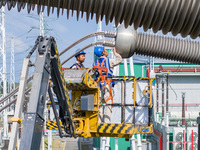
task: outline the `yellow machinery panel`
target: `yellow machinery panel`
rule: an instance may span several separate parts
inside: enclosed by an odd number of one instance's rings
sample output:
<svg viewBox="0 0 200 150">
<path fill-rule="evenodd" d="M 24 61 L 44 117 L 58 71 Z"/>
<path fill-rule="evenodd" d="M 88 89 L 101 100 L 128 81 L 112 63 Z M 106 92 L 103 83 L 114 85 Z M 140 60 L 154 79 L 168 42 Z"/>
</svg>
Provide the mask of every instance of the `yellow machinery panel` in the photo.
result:
<svg viewBox="0 0 200 150">
<path fill-rule="evenodd" d="M 119 137 L 130 138 L 134 134 L 153 133 L 152 112 L 152 83 L 153 79 L 146 78 L 124 77 L 116 77 L 112 80 L 116 81 L 123 82 L 124 86 L 123 88 L 126 89 L 126 82 L 131 81 L 132 86 L 131 87 L 132 92 L 126 91 L 125 97 L 131 96 L 131 103 L 122 102 L 116 104 L 114 98 L 113 105 L 113 109 L 116 105 L 121 111 L 121 121 L 116 123 L 117 122 L 112 122 L 112 118 L 110 123 L 98 122 L 99 107 L 107 104 L 101 103 L 100 96 L 100 90 L 99 85 L 93 78 L 93 70 L 89 69 L 83 69 L 77 70 L 65 69 L 64 74 L 67 89 L 70 91 L 71 99 L 71 105 L 73 109 L 73 120 L 76 127 L 76 132 L 77 136 L 86 138 L 91 137 L 103 136 L 110 137 Z M 85 95 L 92 95 L 93 99 L 92 106 L 92 110 L 83 110 L 81 107 L 83 99 L 80 98 Z M 146 122 L 140 122 L 142 117 L 138 118 L 137 116 L 140 112 L 144 106 L 147 111 L 148 116 L 146 116 Z M 126 123 L 126 107 L 130 107 L 132 112 L 128 115 L 132 115 L 132 120 Z M 145 102 L 141 102 L 140 98 L 142 94 L 143 98 L 145 98 Z M 55 123 L 48 122 L 48 124 L 53 124 L 50 126 L 54 126 L 54 130 L 56 125 Z M 88 107 L 91 107 L 89 101 L 88 103 Z M 140 92 L 138 97 L 138 91 Z M 117 96 L 117 94 L 114 95 Z"/>
</svg>

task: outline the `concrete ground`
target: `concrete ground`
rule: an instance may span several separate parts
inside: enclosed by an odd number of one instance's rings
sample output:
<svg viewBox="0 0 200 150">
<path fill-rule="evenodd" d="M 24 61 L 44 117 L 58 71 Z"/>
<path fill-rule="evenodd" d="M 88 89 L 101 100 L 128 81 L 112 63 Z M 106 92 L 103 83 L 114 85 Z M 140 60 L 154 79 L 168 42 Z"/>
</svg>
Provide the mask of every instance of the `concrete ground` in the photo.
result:
<svg viewBox="0 0 200 150">
<path fill-rule="evenodd" d="M 53 136 L 52 139 L 52 150 L 78 150 L 78 138 L 74 139 L 75 138 L 61 138 L 58 136 Z M 48 136 L 45 136 L 45 150 L 48 150 Z M 41 150 L 42 150 L 42 142 L 41 144 Z"/>
<path fill-rule="evenodd" d="M 74 139 L 75 138 L 66 138 L 66 146 L 65 150 L 78 150 L 78 138 Z"/>
</svg>

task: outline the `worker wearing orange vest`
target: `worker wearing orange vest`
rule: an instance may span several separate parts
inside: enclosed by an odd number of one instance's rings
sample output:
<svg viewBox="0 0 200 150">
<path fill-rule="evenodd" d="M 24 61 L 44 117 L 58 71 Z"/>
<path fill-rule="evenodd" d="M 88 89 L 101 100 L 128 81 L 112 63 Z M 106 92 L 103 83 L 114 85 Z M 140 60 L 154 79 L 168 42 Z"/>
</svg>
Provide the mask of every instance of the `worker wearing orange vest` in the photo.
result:
<svg viewBox="0 0 200 150">
<path fill-rule="evenodd" d="M 85 60 L 85 54 L 87 54 L 83 51 L 79 52 L 79 53 L 75 55 L 76 61 L 70 68 L 71 69 L 78 69 L 85 68 L 83 64 L 83 63 Z M 77 52 L 81 49 L 77 49 L 76 52 Z"/>
<path fill-rule="evenodd" d="M 107 58 L 108 54 L 107 50 L 102 46 L 97 46 L 94 50 L 95 55 L 99 57 L 99 59 L 95 62 L 93 66 L 102 67 L 107 68 L 107 75 L 105 71 L 101 71 L 100 76 L 105 76 L 112 77 L 114 67 L 118 65 L 122 62 L 122 58 L 120 54 L 117 53 L 115 48 L 113 48 L 113 54 L 116 56 L 114 57 L 116 58 L 112 59 Z M 112 80 L 113 79 L 104 77 L 105 78 L 100 78 L 103 79 L 100 83 L 100 87 L 101 93 L 100 92 L 101 102 L 103 104 L 112 104 L 113 102 L 113 97 L 112 84 Z M 103 106 L 100 106 L 99 111 L 99 122 L 102 122 L 109 123 L 112 111 L 112 106 L 110 105 L 106 105 L 104 108 L 104 114 L 103 111 Z"/>
</svg>

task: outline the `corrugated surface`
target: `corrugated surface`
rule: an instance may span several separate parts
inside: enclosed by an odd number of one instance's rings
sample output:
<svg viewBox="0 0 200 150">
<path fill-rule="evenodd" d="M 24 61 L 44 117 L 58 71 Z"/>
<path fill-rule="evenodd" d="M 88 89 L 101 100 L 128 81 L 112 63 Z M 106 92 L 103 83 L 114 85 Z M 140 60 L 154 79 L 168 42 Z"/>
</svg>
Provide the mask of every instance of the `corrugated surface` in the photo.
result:
<svg viewBox="0 0 200 150">
<path fill-rule="evenodd" d="M 61 13 L 63 14 L 64 10 L 67 9 L 67 18 L 69 18 L 69 14 L 71 9 L 73 15 L 76 10 L 77 19 L 79 19 L 79 16 L 83 17 L 83 14 L 86 13 L 86 17 L 87 21 L 95 16 L 97 22 L 105 17 L 106 24 L 114 20 L 116 25 L 123 22 L 126 26 L 134 24 L 135 29 L 142 26 L 146 32 L 151 27 L 155 33 L 159 30 L 162 30 L 164 34 L 170 32 L 174 35 L 176 35 L 180 32 L 183 37 L 189 35 L 193 38 L 198 37 L 200 32 L 200 0 L 137 0 L 36 0 L 6 0 L 0 2 L 0 6 L 7 4 L 9 10 L 13 7 L 17 6 L 18 11 L 25 8 L 26 3 L 28 12 L 34 9 L 37 3 L 37 10 L 38 14 L 42 11 L 44 11 L 44 6 L 47 6 L 47 13 L 54 12 L 56 6 L 57 16 Z"/>
</svg>

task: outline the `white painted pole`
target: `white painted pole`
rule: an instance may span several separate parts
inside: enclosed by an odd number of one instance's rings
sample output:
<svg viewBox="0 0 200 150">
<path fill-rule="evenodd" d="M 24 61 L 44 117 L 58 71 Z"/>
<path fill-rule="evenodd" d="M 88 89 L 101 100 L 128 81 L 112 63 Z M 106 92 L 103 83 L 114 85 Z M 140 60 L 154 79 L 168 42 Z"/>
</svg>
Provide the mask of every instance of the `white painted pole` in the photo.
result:
<svg viewBox="0 0 200 150">
<path fill-rule="evenodd" d="M 18 94 L 16 104 L 14 117 L 19 118 L 21 118 L 22 114 L 22 110 L 24 102 L 24 96 L 28 74 L 29 68 L 29 59 L 27 58 L 25 58 L 23 64 L 22 72 L 21 74 Z M 18 135 L 19 128 L 20 126 L 18 122 L 13 122 L 12 125 L 11 137 L 10 138 L 8 150 L 12 150 L 15 149 Z"/>
<path fill-rule="evenodd" d="M 114 67 L 113 74 L 115 76 L 119 76 L 119 65 L 118 65 Z"/>
<path fill-rule="evenodd" d="M 134 76 L 134 68 L 133 61 L 133 57 L 130 57 L 129 60 L 130 66 L 130 70 L 131 76 Z M 130 140 L 130 150 L 135 150 L 136 148 L 135 143 L 135 139 L 134 135 L 133 135 Z"/>
<path fill-rule="evenodd" d="M 17 150 L 19 150 L 20 146 L 20 140 L 18 135 L 17 146 Z"/>
<path fill-rule="evenodd" d="M 156 115 L 156 120 L 159 124 L 160 123 L 159 116 L 159 112 L 157 112 Z"/>
<path fill-rule="evenodd" d="M 142 150 L 141 135 L 139 134 L 137 134 L 137 150 Z"/>
<path fill-rule="evenodd" d="M 43 145 L 45 145 L 44 136 L 43 134 L 42 139 L 42 150 L 45 150 L 45 146 Z"/>
<path fill-rule="evenodd" d="M 118 150 L 118 137 L 115 137 L 115 150 Z"/>
<path fill-rule="evenodd" d="M 109 150 L 110 146 L 110 137 L 106 137 L 106 139 L 105 150 Z"/>
<path fill-rule="evenodd" d="M 130 140 L 130 150 L 136 150 L 135 139 L 135 135 L 133 135 Z"/>
<path fill-rule="evenodd" d="M 134 68 L 133 61 L 133 57 L 130 57 L 129 60 L 130 66 L 130 70 L 131 76 L 134 76 Z"/>
<path fill-rule="evenodd" d="M 48 150 L 52 150 L 52 130 L 48 130 Z"/>
<path fill-rule="evenodd" d="M 166 127 L 169 127 L 169 114 L 170 113 L 166 112 Z"/>
<path fill-rule="evenodd" d="M 101 137 L 101 146 L 100 150 L 105 150 L 106 141 L 106 137 Z"/>
<path fill-rule="evenodd" d="M 127 59 L 124 59 L 124 68 L 125 76 L 128 76 L 128 70 L 127 63 Z"/>
</svg>

